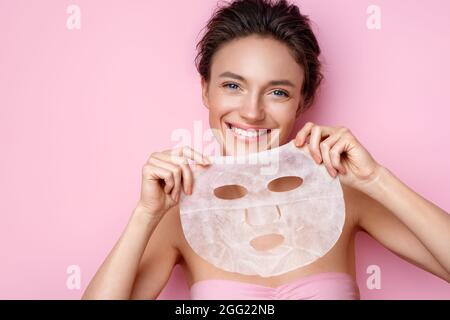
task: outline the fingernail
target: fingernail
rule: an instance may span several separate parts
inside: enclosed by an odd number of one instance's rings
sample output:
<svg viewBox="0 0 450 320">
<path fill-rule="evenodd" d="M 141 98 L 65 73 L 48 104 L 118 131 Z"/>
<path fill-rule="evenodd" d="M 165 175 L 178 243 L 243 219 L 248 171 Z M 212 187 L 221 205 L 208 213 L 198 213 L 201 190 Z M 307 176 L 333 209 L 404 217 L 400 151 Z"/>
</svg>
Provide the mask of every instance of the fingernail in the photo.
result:
<svg viewBox="0 0 450 320">
<path fill-rule="evenodd" d="M 319 155 L 315 154 L 314 153 L 314 157 L 317 163 L 320 163 L 321 161 L 321 157 Z"/>
</svg>

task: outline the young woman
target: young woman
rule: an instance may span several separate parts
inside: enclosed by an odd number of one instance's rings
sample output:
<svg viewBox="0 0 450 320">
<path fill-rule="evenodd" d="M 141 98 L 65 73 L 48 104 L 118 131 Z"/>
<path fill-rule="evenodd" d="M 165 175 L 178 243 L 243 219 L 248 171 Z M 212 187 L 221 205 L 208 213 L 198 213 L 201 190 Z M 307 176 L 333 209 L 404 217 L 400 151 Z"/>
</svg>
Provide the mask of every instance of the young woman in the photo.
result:
<svg viewBox="0 0 450 320">
<path fill-rule="evenodd" d="M 188 147 L 152 153 L 143 168 L 140 198 L 122 235 L 84 292 L 83 299 L 155 299 L 164 287 L 175 265 L 180 264 L 183 268 L 193 299 L 235 298 L 250 299 L 301 299 L 305 298 L 326 299 L 359 299 L 359 291 L 355 281 L 354 238 L 358 231 L 366 232 L 397 255 L 447 281 L 450 279 L 450 215 L 416 193 L 375 160 L 348 128 L 322 126 L 309 122 L 296 134 L 295 143 L 300 148 L 306 148 L 318 165 L 324 165 L 332 177 L 339 179 L 342 186 L 346 210 L 346 219 L 340 239 L 327 254 L 313 263 L 281 275 L 266 278 L 227 272 L 213 266 L 194 253 L 186 241 L 181 228 L 178 203 L 181 192 L 190 195 L 195 184 L 188 158 L 203 166 L 209 166 L 208 157 Z M 237 151 L 232 146 L 238 144 L 255 144 L 265 135 L 269 135 L 281 144 L 287 143 L 295 122 L 312 103 L 322 79 L 319 59 L 320 48 L 310 27 L 308 17 L 301 14 L 298 7 L 283 1 L 243 0 L 230 3 L 216 11 L 208 23 L 206 32 L 198 45 L 197 67 L 201 77 L 203 103 L 209 111 L 210 125 L 223 148 L 224 155 L 234 155 Z"/>
</svg>

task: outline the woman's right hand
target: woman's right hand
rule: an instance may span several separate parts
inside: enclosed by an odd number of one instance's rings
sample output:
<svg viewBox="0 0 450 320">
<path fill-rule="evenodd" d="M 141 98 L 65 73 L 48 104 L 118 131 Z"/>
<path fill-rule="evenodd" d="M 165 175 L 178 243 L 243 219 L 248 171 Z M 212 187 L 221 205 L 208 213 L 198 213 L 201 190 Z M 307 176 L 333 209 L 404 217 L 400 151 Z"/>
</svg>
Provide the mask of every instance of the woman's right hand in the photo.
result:
<svg viewBox="0 0 450 320">
<path fill-rule="evenodd" d="M 193 176 L 191 168 L 188 161 L 190 159 L 201 165 L 209 165 L 210 163 L 207 157 L 187 146 L 168 150 L 161 152 L 153 152 L 142 169 L 142 178 L 140 198 L 138 205 L 150 214 L 154 215 L 161 216 L 178 203 L 181 190 L 188 195 L 192 194 L 193 180 Z"/>
</svg>

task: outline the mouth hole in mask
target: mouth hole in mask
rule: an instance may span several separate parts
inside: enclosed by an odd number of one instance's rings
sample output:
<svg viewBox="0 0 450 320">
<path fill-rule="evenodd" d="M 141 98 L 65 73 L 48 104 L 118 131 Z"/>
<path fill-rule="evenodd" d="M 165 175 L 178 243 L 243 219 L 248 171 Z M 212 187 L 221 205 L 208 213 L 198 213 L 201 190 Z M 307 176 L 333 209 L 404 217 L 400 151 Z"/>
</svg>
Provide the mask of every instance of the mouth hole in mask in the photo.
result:
<svg viewBox="0 0 450 320">
<path fill-rule="evenodd" d="M 270 191 L 275 192 L 285 192 L 293 190 L 297 188 L 303 184 L 303 179 L 297 176 L 283 176 L 285 177 L 280 177 L 273 180 L 268 183 L 267 187 Z"/>
<path fill-rule="evenodd" d="M 214 195 L 218 198 L 226 200 L 232 200 L 241 198 L 245 196 L 248 192 L 246 188 L 240 185 L 234 184 L 236 185 L 226 185 L 218 187 L 214 189 Z"/>
<path fill-rule="evenodd" d="M 250 241 L 250 244 L 255 250 L 260 251 L 266 251 L 274 248 L 279 246 L 280 245 L 284 242 L 284 236 L 280 234 L 266 234 L 268 235 L 263 235 L 255 238 Z"/>
</svg>

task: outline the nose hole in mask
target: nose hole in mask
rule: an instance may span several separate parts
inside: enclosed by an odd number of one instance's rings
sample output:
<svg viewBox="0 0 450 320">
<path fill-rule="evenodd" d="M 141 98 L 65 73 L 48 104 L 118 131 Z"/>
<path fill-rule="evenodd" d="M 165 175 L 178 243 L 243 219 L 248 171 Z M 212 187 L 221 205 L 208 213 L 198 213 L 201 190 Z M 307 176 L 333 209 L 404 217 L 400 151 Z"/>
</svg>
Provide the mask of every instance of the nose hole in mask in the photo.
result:
<svg viewBox="0 0 450 320">
<path fill-rule="evenodd" d="M 280 177 L 273 180 L 268 183 L 267 187 L 270 191 L 275 192 L 285 192 L 293 190 L 297 188 L 303 184 L 303 179 L 297 176 L 283 176 L 285 177 Z"/>
<path fill-rule="evenodd" d="M 240 185 L 234 184 L 236 185 L 226 185 L 218 187 L 214 189 L 214 195 L 218 198 L 226 200 L 232 200 L 241 198 L 245 196 L 248 192 L 246 188 Z"/>
</svg>

